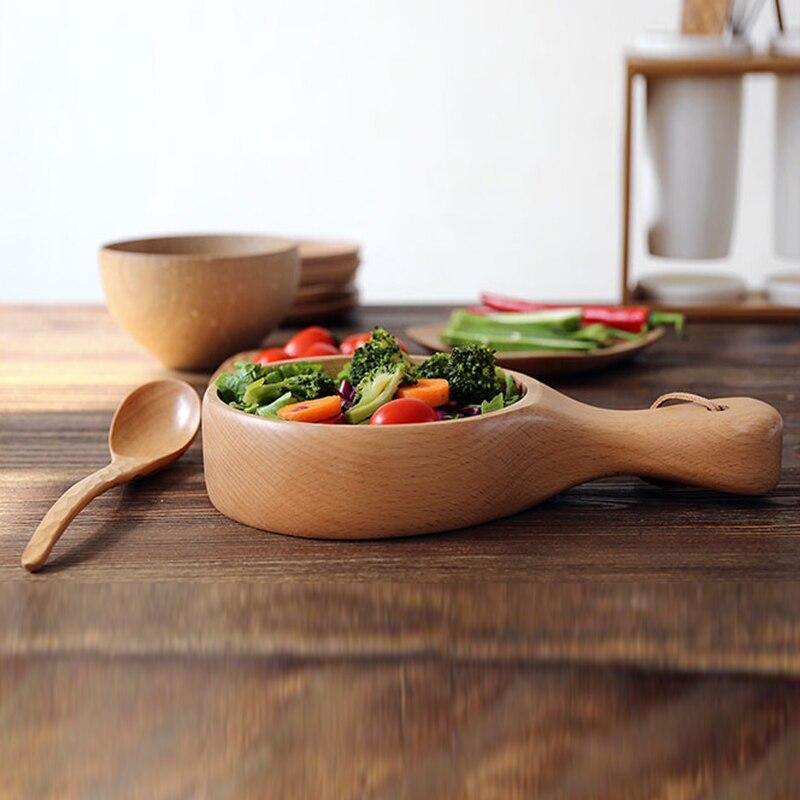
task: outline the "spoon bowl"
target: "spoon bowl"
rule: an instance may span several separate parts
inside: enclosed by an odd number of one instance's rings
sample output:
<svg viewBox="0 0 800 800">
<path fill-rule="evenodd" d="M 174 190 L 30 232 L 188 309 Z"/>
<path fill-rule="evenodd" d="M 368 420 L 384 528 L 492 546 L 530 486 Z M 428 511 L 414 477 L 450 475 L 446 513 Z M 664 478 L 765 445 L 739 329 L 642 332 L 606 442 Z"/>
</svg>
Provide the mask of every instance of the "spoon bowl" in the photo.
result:
<svg viewBox="0 0 800 800">
<path fill-rule="evenodd" d="M 126 396 L 118 408 L 111 422 L 108 439 L 110 454 L 119 458 L 148 459 L 155 461 L 165 458 L 175 458 L 185 452 L 197 432 L 200 416 L 200 408 L 197 395 L 193 388 L 180 380 L 165 379 L 142 385 Z"/>
<path fill-rule="evenodd" d="M 109 432 L 110 463 L 77 483 L 65 492 L 48 511 L 31 538 L 23 553 L 21 560 L 22 566 L 32 572 L 38 570 L 46 561 L 53 547 L 74 517 L 94 498 L 114 486 L 159 470 L 176 460 L 187 450 L 196 435 L 200 422 L 200 403 L 196 392 L 186 383 L 172 379 L 162 379 L 145 384 L 134 390 L 123 399 L 113 418 Z"/>
</svg>

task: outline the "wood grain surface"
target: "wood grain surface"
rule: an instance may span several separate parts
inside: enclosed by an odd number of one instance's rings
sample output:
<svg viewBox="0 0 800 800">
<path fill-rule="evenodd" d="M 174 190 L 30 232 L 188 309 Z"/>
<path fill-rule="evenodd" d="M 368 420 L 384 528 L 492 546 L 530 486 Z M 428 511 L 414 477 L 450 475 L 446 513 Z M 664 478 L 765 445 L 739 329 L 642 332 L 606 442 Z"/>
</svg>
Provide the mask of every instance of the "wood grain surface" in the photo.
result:
<svg viewBox="0 0 800 800">
<path fill-rule="evenodd" d="M 73 658 L 18 661 L 4 667 L 0 689 L 5 735 L 0 751 L 3 796 L 24 798 L 113 797 L 182 798 L 320 798 L 324 800 L 365 800 L 383 798 L 596 800 L 600 798 L 725 798 L 741 800 L 791 798 L 800 778 L 800 687 L 793 682 L 753 682 L 741 678 L 644 675 L 627 671 L 506 665 L 495 668 L 430 662 L 328 663 L 270 663 L 237 659 L 191 660 L 184 658 L 118 660 Z M 35 717 L 27 699 L 40 697 Z M 93 688 L 83 692 L 75 677 Z M 14 736 L 6 736 L 13 718 Z"/>
<path fill-rule="evenodd" d="M 295 539 L 248 529 L 216 514 L 204 491 L 199 440 L 176 466 L 100 496 L 75 519 L 42 572 L 32 576 L 17 566 L 22 548 L 44 512 L 66 487 L 105 462 L 107 425 L 119 400 L 138 382 L 175 373 L 201 388 L 207 376 L 168 372 L 119 332 L 100 307 L 0 307 L 0 713 L 4 722 L 0 754 L 3 797 L 656 797 L 791 797 L 797 783 L 800 701 L 793 678 L 800 673 L 800 331 L 797 326 L 691 325 L 683 342 L 668 336 L 630 365 L 553 384 L 579 400 L 614 408 L 643 408 L 665 391 L 684 389 L 708 396 L 750 395 L 773 404 L 785 418 L 782 480 L 777 489 L 762 499 L 732 498 L 700 490 L 664 489 L 622 477 L 585 484 L 516 517 L 452 533 L 378 542 L 331 542 Z M 447 309 L 372 307 L 339 329 L 348 333 L 379 321 L 396 330 L 442 319 Z"/>
</svg>

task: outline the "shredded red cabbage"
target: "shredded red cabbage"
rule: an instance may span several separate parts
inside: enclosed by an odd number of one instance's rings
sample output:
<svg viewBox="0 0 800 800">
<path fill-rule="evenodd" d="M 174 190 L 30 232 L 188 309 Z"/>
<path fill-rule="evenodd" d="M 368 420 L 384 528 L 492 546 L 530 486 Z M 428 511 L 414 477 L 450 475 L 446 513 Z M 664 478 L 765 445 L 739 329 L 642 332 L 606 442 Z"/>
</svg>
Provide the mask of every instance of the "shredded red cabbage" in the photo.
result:
<svg viewBox="0 0 800 800">
<path fill-rule="evenodd" d="M 356 395 L 356 389 L 347 379 L 343 380 L 338 388 L 337 393 L 343 401 L 343 408 L 346 409 L 352 405 L 355 401 Z"/>
</svg>

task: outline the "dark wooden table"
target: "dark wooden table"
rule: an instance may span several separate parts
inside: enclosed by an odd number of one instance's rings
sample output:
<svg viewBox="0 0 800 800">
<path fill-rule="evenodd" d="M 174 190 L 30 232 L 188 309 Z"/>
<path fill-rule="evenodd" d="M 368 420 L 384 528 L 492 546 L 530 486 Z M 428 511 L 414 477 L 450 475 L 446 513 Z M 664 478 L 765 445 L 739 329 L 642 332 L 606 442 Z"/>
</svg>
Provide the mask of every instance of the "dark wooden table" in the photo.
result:
<svg viewBox="0 0 800 800">
<path fill-rule="evenodd" d="M 324 542 L 269 535 L 230 522 L 212 509 L 204 489 L 199 440 L 176 467 L 98 498 L 75 520 L 41 575 L 28 575 L 18 565 L 21 549 L 43 513 L 66 486 L 105 462 L 106 432 L 113 409 L 129 387 L 166 372 L 121 334 L 100 307 L 4 307 L 0 309 L 0 787 L 3 797 L 319 797 L 773 798 L 797 796 L 800 766 L 800 331 L 797 326 L 693 326 L 684 341 L 667 338 L 629 366 L 557 383 L 558 388 L 584 401 L 617 408 L 644 407 L 665 390 L 687 389 L 709 396 L 751 394 L 774 404 L 785 417 L 784 480 L 770 497 L 747 500 L 688 489 L 665 491 L 630 477 L 583 485 L 514 518 L 451 533 L 381 542 Z M 348 331 L 381 321 L 394 330 L 443 317 L 442 308 L 369 308 L 347 324 Z"/>
</svg>

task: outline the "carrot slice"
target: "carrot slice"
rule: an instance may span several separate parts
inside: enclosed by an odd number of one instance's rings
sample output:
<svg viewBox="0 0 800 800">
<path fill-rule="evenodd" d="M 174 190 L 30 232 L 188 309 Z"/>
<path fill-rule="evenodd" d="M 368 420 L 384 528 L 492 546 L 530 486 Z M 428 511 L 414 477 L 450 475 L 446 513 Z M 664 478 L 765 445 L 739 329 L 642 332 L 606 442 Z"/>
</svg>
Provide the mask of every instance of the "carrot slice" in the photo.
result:
<svg viewBox="0 0 800 800">
<path fill-rule="evenodd" d="M 437 407 L 443 405 L 449 401 L 449 385 L 447 380 L 443 379 L 421 379 L 415 384 L 401 387 L 397 393 L 397 397 L 402 398 L 414 398 L 420 400 L 433 407 Z"/>
<path fill-rule="evenodd" d="M 280 418 L 290 421 L 315 422 L 327 421 L 341 412 L 341 397 L 335 395 L 289 404 L 278 409 L 277 413 Z"/>
</svg>

